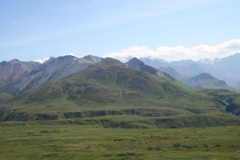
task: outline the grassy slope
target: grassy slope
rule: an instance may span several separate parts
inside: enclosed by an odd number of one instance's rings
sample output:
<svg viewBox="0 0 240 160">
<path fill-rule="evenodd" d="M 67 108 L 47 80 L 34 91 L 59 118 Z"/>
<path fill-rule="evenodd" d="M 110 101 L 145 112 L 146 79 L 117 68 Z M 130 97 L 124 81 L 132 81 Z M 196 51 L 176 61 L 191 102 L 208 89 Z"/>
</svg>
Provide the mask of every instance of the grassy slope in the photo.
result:
<svg viewBox="0 0 240 160">
<path fill-rule="evenodd" d="M 8 100 L 12 98 L 12 95 L 7 94 L 3 93 L 0 93 L 0 102 L 3 102 Z"/>
<path fill-rule="evenodd" d="M 228 112 L 237 116 L 240 116 L 240 94 L 235 92 L 233 92 L 226 90 L 202 90 L 201 92 L 211 96 L 215 97 L 224 102 L 226 106 L 225 108 L 226 112 Z"/>
</svg>

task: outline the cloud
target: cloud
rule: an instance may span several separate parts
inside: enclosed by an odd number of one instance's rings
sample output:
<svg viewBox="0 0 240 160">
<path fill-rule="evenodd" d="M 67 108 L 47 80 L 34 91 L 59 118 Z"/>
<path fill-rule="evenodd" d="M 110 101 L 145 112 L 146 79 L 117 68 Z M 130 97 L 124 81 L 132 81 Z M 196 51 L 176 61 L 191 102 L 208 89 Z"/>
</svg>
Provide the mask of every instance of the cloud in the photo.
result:
<svg viewBox="0 0 240 160">
<path fill-rule="evenodd" d="M 138 57 L 136 58 L 146 57 L 159 58 L 171 61 L 177 60 L 188 59 L 197 60 L 205 58 L 213 59 L 216 58 L 220 58 L 228 56 L 239 52 L 240 54 L 240 39 L 235 39 L 213 46 L 205 45 L 201 45 L 193 47 L 187 47 L 181 46 L 171 47 L 163 46 L 159 47 L 155 50 L 149 48 L 145 46 L 138 46 L 130 47 L 114 52 L 105 55 L 105 57 L 111 57 L 121 59 L 123 59 L 127 57 Z"/>
<path fill-rule="evenodd" d="M 43 59 L 37 59 L 33 61 L 40 63 L 43 63 L 51 58 L 45 58 Z"/>
<path fill-rule="evenodd" d="M 79 58 L 78 56 L 72 53 L 67 53 L 69 54 L 65 54 L 64 56 L 69 56 L 67 55 L 73 56 Z"/>
</svg>

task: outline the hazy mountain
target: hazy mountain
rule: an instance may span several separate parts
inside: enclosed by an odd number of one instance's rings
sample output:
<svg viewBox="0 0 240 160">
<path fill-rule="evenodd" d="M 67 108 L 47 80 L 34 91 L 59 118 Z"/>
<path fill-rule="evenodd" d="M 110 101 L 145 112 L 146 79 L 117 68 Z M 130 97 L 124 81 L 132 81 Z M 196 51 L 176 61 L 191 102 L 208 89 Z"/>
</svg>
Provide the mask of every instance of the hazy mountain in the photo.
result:
<svg viewBox="0 0 240 160">
<path fill-rule="evenodd" d="M 238 91 L 236 92 L 240 92 L 240 82 L 235 85 L 234 84 L 234 88 Z"/>
<path fill-rule="evenodd" d="M 190 76 L 194 76 L 198 75 L 202 73 L 208 73 L 220 80 L 221 80 L 225 81 L 228 85 L 233 86 L 237 83 L 239 82 L 240 76 L 240 69 L 239 65 L 240 59 L 240 53 L 235 54 L 228 57 L 212 60 L 207 59 L 203 59 L 198 61 L 186 60 L 176 61 L 163 63 L 163 60 L 154 59 L 156 60 L 154 60 L 146 58 L 142 58 L 142 61 L 148 65 L 154 67 L 161 68 L 158 66 L 170 67 L 175 70 L 181 73 L 182 74 Z M 177 78 L 177 76 L 174 77 Z"/>
<path fill-rule="evenodd" d="M 179 61 L 174 61 L 170 63 L 170 66 L 175 69 L 187 75 L 194 76 L 204 72 L 204 67 L 200 64 L 194 61 L 190 60 L 183 60 Z"/>
<path fill-rule="evenodd" d="M 1 62 L 0 65 L 0 87 L 1 87 L 7 84 L 12 83 L 12 82 L 24 77 L 29 73 L 35 68 L 40 65 L 40 63 L 34 62 L 23 62 L 16 59 L 10 61 L 9 62 L 5 61 Z"/>
<path fill-rule="evenodd" d="M 159 70 L 148 65 L 146 65 L 140 60 L 136 58 L 131 59 L 129 62 L 126 63 L 127 65 L 128 66 L 135 69 L 147 72 L 151 74 L 153 74 L 163 78 L 166 78 L 170 80 L 174 81 L 174 78 L 168 74 L 164 72 L 159 71 Z"/>
<path fill-rule="evenodd" d="M 148 57 L 144 57 L 139 59 L 140 60 L 146 64 L 155 68 L 158 68 L 165 67 L 169 66 L 169 62 L 159 58 Z"/>
<path fill-rule="evenodd" d="M 29 73 L 20 79 L 9 84 L 4 86 L 1 90 L 3 92 L 15 95 L 19 94 L 27 90 L 38 88 L 47 83 L 54 82 L 58 81 L 66 77 L 83 69 L 84 69 L 92 64 L 94 64 L 102 61 L 102 58 L 97 57 L 93 56 L 87 56 L 82 58 L 78 58 L 73 56 L 62 56 L 64 57 L 52 58 L 40 65 L 36 67 Z"/>
<path fill-rule="evenodd" d="M 240 75 L 240 69 L 239 65 L 240 59 L 240 55 L 238 52 L 237 54 L 231 55 L 231 56 L 219 59 L 217 59 L 214 61 L 214 65 L 234 75 Z"/>
<path fill-rule="evenodd" d="M 199 75 L 187 78 L 181 80 L 183 83 L 193 88 L 200 89 L 226 89 L 232 91 L 234 91 L 234 89 L 227 85 L 226 82 L 219 80 L 216 78 L 207 73 L 201 73 Z"/>
<path fill-rule="evenodd" d="M 180 80 L 187 77 L 187 75 L 185 75 L 179 71 L 176 71 L 178 70 L 171 68 L 173 67 L 160 67 L 159 70 L 163 72 L 167 73 L 173 77 L 178 80 Z"/>
</svg>

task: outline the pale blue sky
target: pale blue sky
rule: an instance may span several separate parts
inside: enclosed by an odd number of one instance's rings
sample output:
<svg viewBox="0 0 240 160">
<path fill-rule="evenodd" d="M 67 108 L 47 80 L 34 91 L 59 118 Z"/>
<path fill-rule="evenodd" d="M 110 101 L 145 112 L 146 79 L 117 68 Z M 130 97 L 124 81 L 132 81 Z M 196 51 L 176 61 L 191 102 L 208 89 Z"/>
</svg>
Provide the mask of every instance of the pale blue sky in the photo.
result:
<svg viewBox="0 0 240 160">
<path fill-rule="evenodd" d="M 235 40 L 230 46 L 235 48 L 234 52 L 240 50 L 240 11 L 240 0 L 140 0 L 0 0 L 0 61 L 9 60 L 16 58 L 25 61 L 47 58 L 51 56 L 56 57 L 71 53 L 81 57 L 89 54 L 99 56 L 111 55 L 111 53 L 124 54 L 129 54 L 121 52 L 129 47 L 146 48 L 155 51 L 162 47 L 168 48 L 182 46 L 186 48 L 190 48 L 202 45 L 214 46 L 218 46 L 228 41 Z M 166 54 L 162 58 L 168 58 Z M 164 52 L 162 49 L 160 54 Z M 169 56 L 174 56 L 170 53 Z"/>
</svg>

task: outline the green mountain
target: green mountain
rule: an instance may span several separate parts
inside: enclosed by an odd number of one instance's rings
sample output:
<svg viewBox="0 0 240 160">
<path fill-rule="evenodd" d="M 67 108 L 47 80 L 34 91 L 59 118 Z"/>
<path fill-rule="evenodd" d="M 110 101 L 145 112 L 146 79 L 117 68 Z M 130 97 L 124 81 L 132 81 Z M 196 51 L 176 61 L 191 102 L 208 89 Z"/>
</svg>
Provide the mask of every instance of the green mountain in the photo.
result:
<svg viewBox="0 0 240 160">
<path fill-rule="evenodd" d="M 181 97 L 186 96 L 190 93 L 185 92 L 181 87 L 176 85 L 169 80 L 165 78 L 161 78 L 152 74 L 146 72 L 140 71 L 127 67 L 122 63 L 114 59 L 106 58 L 103 62 L 89 67 L 84 70 L 72 75 L 65 79 L 29 93 L 26 93 L 18 97 L 23 97 L 28 103 L 33 102 L 44 102 L 49 100 L 51 101 L 54 99 L 64 99 L 73 101 L 78 104 L 86 104 L 86 102 L 93 103 L 93 102 L 97 103 L 106 104 L 116 102 L 123 100 L 142 99 L 143 96 L 144 100 L 149 97 L 170 98 L 174 99 L 180 96 Z"/>
<path fill-rule="evenodd" d="M 34 90 L 28 91 L 11 99 L 1 103 L 0 118 L 1 121 L 28 121 L 45 120 L 45 123 L 58 123 L 97 124 L 106 127 L 143 128 L 169 127 L 173 128 L 178 127 L 189 127 L 231 125 L 240 125 L 240 118 L 232 117 L 223 112 L 227 105 L 220 99 L 213 96 L 198 92 L 183 85 L 176 81 L 174 81 L 146 72 L 127 67 L 126 65 L 114 59 L 106 58 L 102 62 L 92 65 L 57 82 L 44 85 L 43 87 Z"/>
</svg>

